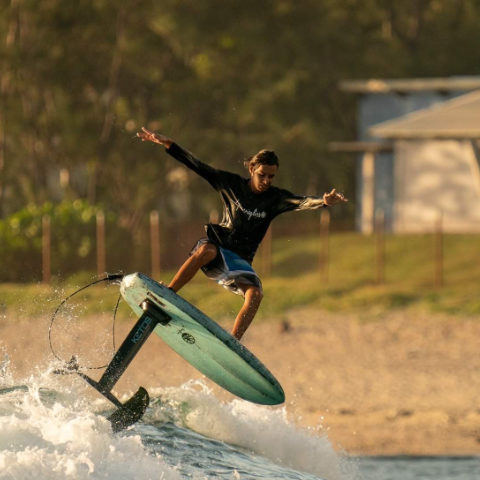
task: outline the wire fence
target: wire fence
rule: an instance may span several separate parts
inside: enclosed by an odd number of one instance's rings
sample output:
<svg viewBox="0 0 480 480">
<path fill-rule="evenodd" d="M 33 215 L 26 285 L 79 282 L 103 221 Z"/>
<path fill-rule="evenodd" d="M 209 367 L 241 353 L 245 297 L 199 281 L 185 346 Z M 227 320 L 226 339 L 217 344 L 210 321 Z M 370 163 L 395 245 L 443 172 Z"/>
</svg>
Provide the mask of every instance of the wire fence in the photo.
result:
<svg viewBox="0 0 480 480">
<path fill-rule="evenodd" d="M 141 247 L 146 255 L 135 270 L 146 271 L 158 278 L 162 271 L 179 267 L 201 232 L 200 224 L 191 226 L 189 231 L 183 226 L 171 227 L 167 228 L 161 225 L 159 211 L 151 211 L 148 220 L 148 235 L 143 235 L 149 244 Z M 311 263 L 309 269 L 319 273 L 324 284 L 329 284 L 332 260 L 331 237 L 331 219 L 329 210 L 321 210 L 314 223 L 314 228 L 309 230 L 309 235 L 318 236 L 318 259 L 316 263 Z M 368 261 L 372 263 L 373 282 L 379 285 L 385 284 L 386 278 L 385 274 L 387 265 L 385 219 L 383 213 L 379 212 L 376 217 L 374 233 L 370 235 L 356 234 L 363 240 L 367 239 L 371 246 L 371 254 Z M 109 264 L 107 246 L 113 242 L 107 242 L 108 233 L 103 212 L 99 211 L 95 217 L 95 268 L 98 275 L 104 274 L 107 270 L 111 272 L 121 270 L 127 263 L 122 264 L 116 261 L 115 265 Z M 432 274 L 431 281 L 433 286 L 440 287 L 444 285 L 444 233 L 440 216 L 433 226 L 431 233 L 432 239 L 430 259 L 432 266 Z M 55 255 L 52 238 L 55 234 L 55 220 L 46 215 L 42 218 L 41 249 L 42 281 L 48 285 L 52 280 L 52 259 Z M 276 240 L 286 235 L 291 236 L 291 231 L 287 234 L 283 231 L 270 228 L 261 245 L 255 261 L 255 268 L 265 277 L 275 274 L 274 252 Z M 129 256 L 128 250 L 132 246 L 116 245 L 121 250 L 125 259 Z"/>
</svg>

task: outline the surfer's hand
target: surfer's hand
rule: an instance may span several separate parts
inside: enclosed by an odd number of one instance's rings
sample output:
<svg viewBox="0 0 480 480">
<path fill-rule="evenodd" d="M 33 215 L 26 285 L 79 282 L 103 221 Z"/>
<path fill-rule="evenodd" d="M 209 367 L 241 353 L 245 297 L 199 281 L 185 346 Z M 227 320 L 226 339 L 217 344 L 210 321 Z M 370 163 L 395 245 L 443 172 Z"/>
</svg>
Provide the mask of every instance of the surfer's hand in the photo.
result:
<svg viewBox="0 0 480 480">
<path fill-rule="evenodd" d="M 334 188 L 328 193 L 324 193 L 323 198 L 323 202 L 328 206 L 332 206 L 341 203 L 345 203 L 349 200 L 345 198 L 343 193 L 337 193 L 336 189 Z"/>
<path fill-rule="evenodd" d="M 167 148 L 169 148 L 173 142 L 171 139 L 161 134 L 150 131 L 144 127 L 142 127 L 141 131 L 135 135 L 143 141 L 148 141 L 162 145 Z"/>
</svg>

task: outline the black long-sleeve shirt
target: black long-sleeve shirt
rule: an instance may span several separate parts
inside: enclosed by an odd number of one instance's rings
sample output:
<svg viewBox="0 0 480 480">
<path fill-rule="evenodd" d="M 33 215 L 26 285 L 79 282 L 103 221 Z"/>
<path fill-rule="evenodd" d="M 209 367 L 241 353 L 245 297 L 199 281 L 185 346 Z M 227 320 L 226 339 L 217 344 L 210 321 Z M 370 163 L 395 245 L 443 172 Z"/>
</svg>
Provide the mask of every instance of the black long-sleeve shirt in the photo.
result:
<svg viewBox="0 0 480 480">
<path fill-rule="evenodd" d="M 202 162 L 174 142 L 167 150 L 169 154 L 209 182 L 212 187 L 220 194 L 223 204 L 223 217 L 220 224 L 211 224 L 207 226 L 207 234 L 211 242 L 233 251 L 248 261 L 252 262 L 258 246 L 266 233 L 271 222 L 276 216 L 287 211 L 315 209 L 325 206 L 322 198 L 311 196 L 298 196 L 286 190 L 272 186 L 264 192 L 254 193 L 250 188 L 249 179 L 230 172 L 216 169 Z"/>
</svg>

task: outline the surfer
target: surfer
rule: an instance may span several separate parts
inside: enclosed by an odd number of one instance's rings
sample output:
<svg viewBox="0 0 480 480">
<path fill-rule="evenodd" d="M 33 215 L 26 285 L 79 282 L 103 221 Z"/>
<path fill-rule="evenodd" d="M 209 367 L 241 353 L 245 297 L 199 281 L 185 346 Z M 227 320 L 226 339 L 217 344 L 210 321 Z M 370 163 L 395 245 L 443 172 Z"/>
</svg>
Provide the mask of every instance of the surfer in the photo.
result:
<svg viewBox="0 0 480 480">
<path fill-rule="evenodd" d="M 206 237 L 199 240 L 168 286 L 176 293 L 189 282 L 200 269 L 209 277 L 233 292 L 244 296 L 244 303 L 235 320 L 231 334 L 240 340 L 254 318 L 263 297 L 261 280 L 251 265 L 258 246 L 266 233 L 271 222 L 276 216 L 287 211 L 316 209 L 343 203 L 348 201 L 343 194 L 333 189 L 321 197 L 296 195 L 286 190 L 274 187 L 272 183 L 279 167 L 278 156 L 271 150 L 262 150 L 248 159 L 245 163 L 249 173 L 248 179 L 230 172 L 216 169 L 202 162 L 171 139 L 161 134 L 149 131 L 144 126 L 137 136 L 143 141 L 149 141 L 164 146 L 167 152 L 177 160 L 202 177 L 220 194 L 223 204 L 223 218 L 220 224 L 206 224 Z"/>
</svg>

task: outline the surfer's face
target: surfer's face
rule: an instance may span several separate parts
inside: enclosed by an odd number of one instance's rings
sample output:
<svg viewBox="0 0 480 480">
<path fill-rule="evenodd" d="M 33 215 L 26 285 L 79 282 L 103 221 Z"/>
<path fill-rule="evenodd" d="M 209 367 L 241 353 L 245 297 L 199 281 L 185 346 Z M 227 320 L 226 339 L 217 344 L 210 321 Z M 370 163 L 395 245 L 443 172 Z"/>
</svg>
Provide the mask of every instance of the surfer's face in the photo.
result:
<svg viewBox="0 0 480 480">
<path fill-rule="evenodd" d="M 275 176 L 279 166 L 273 165 L 257 165 L 249 167 L 250 177 L 250 187 L 253 192 L 258 194 L 263 192 L 269 189 Z"/>
</svg>

